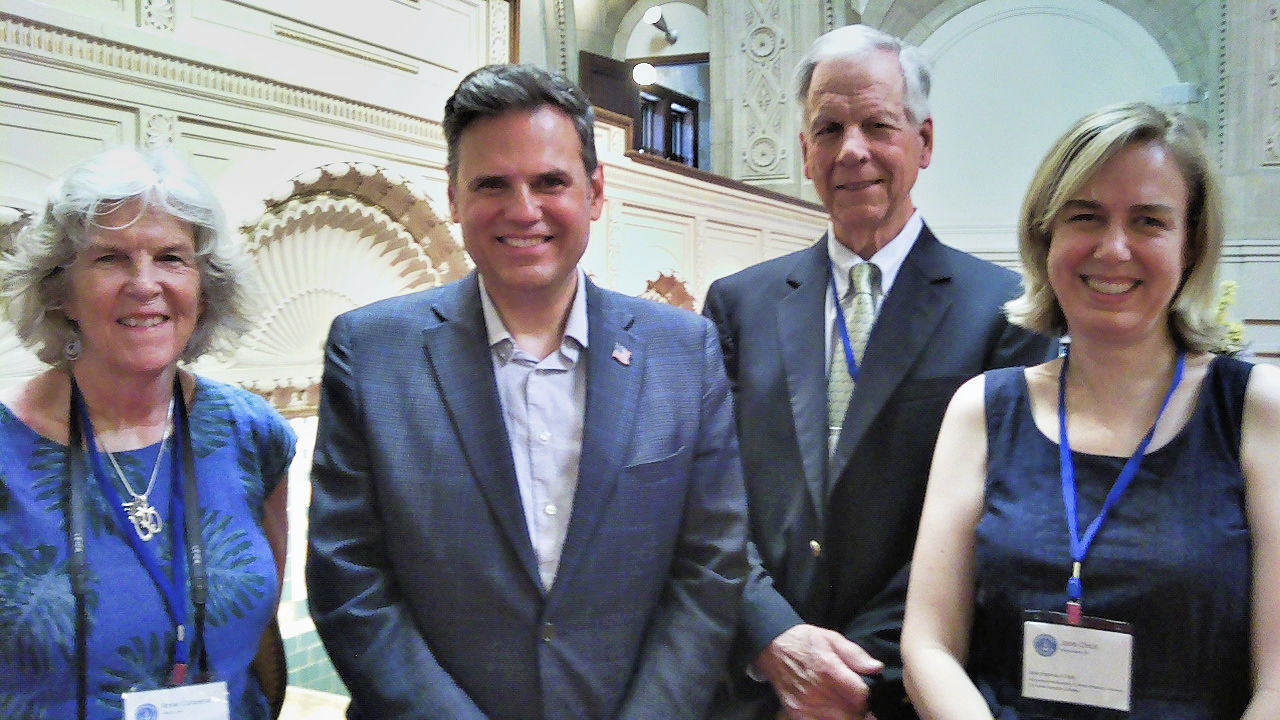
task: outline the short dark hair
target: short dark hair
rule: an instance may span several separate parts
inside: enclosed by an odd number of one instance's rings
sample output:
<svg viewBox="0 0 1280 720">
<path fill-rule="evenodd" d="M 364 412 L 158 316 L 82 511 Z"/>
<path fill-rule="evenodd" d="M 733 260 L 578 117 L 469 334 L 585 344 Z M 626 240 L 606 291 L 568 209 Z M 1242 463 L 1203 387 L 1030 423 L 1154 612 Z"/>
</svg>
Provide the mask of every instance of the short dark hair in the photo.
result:
<svg viewBox="0 0 1280 720">
<path fill-rule="evenodd" d="M 459 146 L 462 134 L 469 125 L 480 118 L 496 117 L 514 110 L 533 110 L 545 106 L 552 106 L 565 112 L 573 122 L 581 143 L 583 164 L 588 176 L 598 167 L 594 138 L 594 112 L 589 100 L 577 86 L 561 75 L 530 64 L 496 64 L 482 67 L 465 76 L 445 105 L 443 125 L 447 146 L 448 173 L 451 181 L 456 179 Z"/>
</svg>

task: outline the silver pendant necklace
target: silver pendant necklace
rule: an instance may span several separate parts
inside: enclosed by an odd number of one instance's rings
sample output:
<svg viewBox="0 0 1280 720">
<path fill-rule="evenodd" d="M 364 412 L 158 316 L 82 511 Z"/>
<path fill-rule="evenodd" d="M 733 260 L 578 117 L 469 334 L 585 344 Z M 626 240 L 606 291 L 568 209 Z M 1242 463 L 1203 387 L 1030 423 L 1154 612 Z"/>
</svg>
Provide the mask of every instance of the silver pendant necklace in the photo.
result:
<svg viewBox="0 0 1280 720">
<path fill-rule="evenodd" d="M 106 454 L 119 478 L 132 499 L 121 504 L 127 516 L 133 525 L 136 533 L 142 541 L 148 541 L 163 530 L 163 522 L 159 512 L 149 501 L 149 496 L 153 490 L 169 436 L 176 398 L 172 398 L 169 405 L 163 435 L 148 483 L 144 491 L 140 493 L 135 491 L 113 454 L 108 450 L 98 438 L 99 448 Z"/>
</svg>

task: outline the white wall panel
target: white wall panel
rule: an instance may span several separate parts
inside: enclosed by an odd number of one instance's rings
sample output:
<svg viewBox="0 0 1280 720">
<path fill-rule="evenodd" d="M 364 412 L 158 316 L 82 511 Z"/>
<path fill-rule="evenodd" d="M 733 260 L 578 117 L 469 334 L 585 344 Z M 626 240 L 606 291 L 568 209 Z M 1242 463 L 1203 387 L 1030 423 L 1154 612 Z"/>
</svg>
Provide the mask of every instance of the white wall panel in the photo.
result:
<svg viewBox="0 0 1280 720">
<path fill-rule="evenodd" d="M 646 281 L 656 279 L 660 273 L 671 273 L 688 282 L 693 274 L 693 230 L 695 219 L 692 215 L 674 212 L 669 208 L 660 208 L 649 205 L 628 204 L 623 206 L 615 216 L 608 240 L 608 275 L 606 285 L 625 294 L 638 295 L 646 291 Z"/>
<path fill-rule="evenodd" d="M 989 0 L 957 14 L 926 39 L 922 46 L 933 55 L 935 68 L 931 107 L 935 120 L 935 151 L 931 166 L 921 172 L 913 197 L 942 241 L 975 253 L 1016 248 L 1016 216 L 1032 173 L 1053 142 L 1074 120 L 1105 104 L 1137 100 L 1157 101 L 1161 87 L 1178 81 L 1173 65 L 1152 36 L 1130 17 L 1099 0 Z"/>
<path fill-rule="evenodd" d="M 701 225 L 696 243 L 699 273 L 696 286 L 690 289 L 696 297 L 702 298 L 713 280 L 736 272 L 754 263 L 761 255 L 765 233 L 764 229 L 732 222 L 727 218 L 707 218 Z"/>
<path fill-rule="evenodd" d="M 339 134 L 335 137 L 308 136 L 304 133 L 281 133 L 242 127 L 231 127 L 191 118 L 182 118 L 178 146 L 191 157 L 193 164 L 214 187 L 222 200 L 233 226 L 255 221 L 262 212 L 264 201 L 276 194 L 295 175 L 336 162 L 367 162 L 392 169 L 419 182 L 437 209 L 447 211 L 443 149 L 385 153 L 376 148 L 362 147 Z"/>
<path fill-rule="evenodd" d="M 189 21 L 178 25 L 174 37 L 208 51 L 215 63 L 301 87 L 317 88 L 344 97 L 437 120 L 458 76 L 485 61 L 485 5 L 479 1 L 402 3 L 385 0 L 356 3 L 268 2 L 239 2 L 235 0 L 194 0 Z M 230 49 L 231 60 L 220 57 Z"/>
<path fill-rule="evenodd" d="M 821 222 L 810 228 L 812 232 L 808 234 L 794 232 L 776 231 L 769 234 L 764 245 L 761 259 L 768 259 L 803 249 L 816 242 L 826 230 L 827 217 L 821 216 Z"/>
<path fill-rule="evenodd" d="M 59 96 L 37 93 L 5 83 L 0 83 L 0 142 L 5 147 L 0 159 L 0 201 L 27 209 L 37 209 L 48 183 L 76 162 L 94 153 L 113 146 L 132 144 L 136 138 L 137 112 L 132 108 L 95 103 L 88 104 Z"/>
</svg>

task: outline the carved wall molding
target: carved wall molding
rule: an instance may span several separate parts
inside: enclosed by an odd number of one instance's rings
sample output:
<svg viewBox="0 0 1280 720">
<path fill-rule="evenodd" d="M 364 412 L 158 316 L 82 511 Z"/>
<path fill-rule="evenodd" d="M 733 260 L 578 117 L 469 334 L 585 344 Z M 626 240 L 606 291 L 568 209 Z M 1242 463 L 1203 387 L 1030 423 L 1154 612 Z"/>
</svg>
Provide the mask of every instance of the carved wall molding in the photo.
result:
<svg viewBox="0 0 1280 720">
<path fill-rule="evenodd" d="M 696 310 L 695 305 L 696 299 L 689 291 L 687 282 L 679 278 L 675 272 L 662 272 L 655 280 L 647 281 L 646 289 L 639 297 L 660 302 L 692 311 Z"/>
<path fill-rule="evenodd" d="M 231 96 L 242 104 L 279 113 L 282 108 L 328 122 L 369 128 L 419 141 L 443 145 L 443 130 L 438 122 L 260 78 L 168 56 L 68 31 L 0 12 L 0 57 L 65 67 L 80 72 L 105 76 L 131 83 L 147 82 L 183 88 L 187 93 L 220 99 Z"/>
<path fill-rule="evenodd" d="M 741 127 L 742 136 L 741 171 L 734 174 L 738 179 L 759 181 L 785 179 L 790 143 L 783 138 L 783 113 L 789 112 L 789 69 L 785 60 L 788 43 L 788 13 L 784 12 L 779 0 L 745 0 L 742 5 L 744 23 L 740 49 L 744 58 L 745 92 L 741 99 L 745 122 Z"/>
<path fill-rule="evenodd" d="M 178 117 L 176 113 L 142 108 L 139 112 L 140 118 L 139 128 L 140 132 L 139 144 L 148 148 L 154 148 L 174 145 L 178 138 Z"/>
<path fill-rule="evenodd" d="M 416 242 L 427 247 L 432 262 L 440 266 L 461 264 L 468 269 L 472 266 L 462 245 L 450 232 L 447 220 L 436 212 L 426 193 L 420 186 L 393 170 L 362 162 L 341 162 L 314 168 L 299 174 L 283 185 L 266 200 L 266 212 L 292 198 L 326 193 L 339 196 L 350 196 L 364 203 L 380 209 L 402 226 Z M 456 276 L 465 274 L 465 269 Z"/>
<path fill-rule="evenodd" d="M 603 155 L 621 156 L 631 149 L 632 118 L 599 107 L 595 108 L 596 120 L 594 127 L 594 138 L 598 154 Z"/>
<path fill-rule="evenodd" d="M 334 163 L 298 175 L 270 199 L 260 221 L 241 230 L 262 286 L 254 308 L 255 328 L 240 340 L 225 372 L 219 373 L 262 395 L 288 416 L 308 416 L 316 411 L 323 342 L 332 319 L 338 314 L 377 300 L 442 284 L 463 276 L 473 265 L 421 189 L 389 170 L 364 163 Z"/>
<path fill-rule="evenodd" d="M 318 32 L 292 23 L 280 22 L 273 22 L 271 28 L 273 35 L 283 39 L 376 64 L 410 74 L 419 74 L 419 69 L 416 63 L 404 61 L 388 53 L 375 51 L 369 47 L 355 44 L 351 39 L 338 39 L 327 33 Z"/>
<path fill-rule="evenodd" d="M 1228 70 L 1229 59 L 1227 38 L 1230 34 L 1230 19 L 1229 8 L 1230 0 L 1219 0 L 1217 25 L 1215 29 L 1216 75 L 1216 98 L 1214 99 L 1212 125 L 1216 127 L 1216 133 L 1209 141 L 1212 146 L 1216 146 L 1218 162 L 1223 162 L 1227 156 L 1227 134 L 1225 130 L 1227 122 L 1229 88 L 1230 80 Z"/>
<path fill-rule="evenodd" d="M 1267 55 L 1265 60 L 1266 74 L 1265 100 L 1264 105 L 1267 115 L 1264 120 L 1266 129 L 1263 151 L 1263 166 L 1280 166 L 1280 4 L 1272 4 L 1265 10 L 1262 47 L 1266 48 Z"/>
<path fill-rule="evenodd" d="M 506 63 L 510 61 L 511 37 L 511 8 L 508 0 L 489 0 L 488 5 L 489 33 L 488 63 Z"/>
<path fill-rule="evenodd" d="M 844 5 L 844 9 L 846 13 L 844 20 L 844 24 L 857 24 L 863 22 L 863 15 L 866 8 L 867 0 L 849 0 Z"/>
<path fill-rule="evenodd" d="M 570 30 L 569 26 L 568 9 L 566 5 L 566 0 L 554 0 L 554 9 L 555 25 L 557 36 L 557 49 L 556 66 L 559 72 L 568 78 L 569 72 L 569 51 L 568 40 Z"/>
<path fill-rule="evenodd" d="M 175 0 L 144 0 L 139 9 L 141 17 L 141 25 L 144 27 L 171 32 L 175 31 Z"/>
<path fill-rule="evenodd" d="M 836 25 L 835 10 L 835 0 L 822 0 L 822 7 L 823 29 L 825 33 L 835 29 Z"/>
</svg>

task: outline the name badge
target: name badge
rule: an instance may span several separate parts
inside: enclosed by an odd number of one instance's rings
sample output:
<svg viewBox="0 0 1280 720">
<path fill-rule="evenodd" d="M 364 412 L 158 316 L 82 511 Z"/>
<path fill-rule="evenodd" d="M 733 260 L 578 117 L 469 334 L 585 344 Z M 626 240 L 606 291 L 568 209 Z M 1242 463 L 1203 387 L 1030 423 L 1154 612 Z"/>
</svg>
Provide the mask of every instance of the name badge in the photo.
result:
<svg viewBox="0 0 1280 720">
<path fill-rule="evenodd" d="M 1024 627 L 1022 693 L 1026 698 L 1052 701 L 1125 711 L 1130 710 L 1133 636 L 1129 623 L 1083 616 L 1078 624 L 1069 624 L 1064 613 L 1041 611 L 1024 611 Z"/>
<path fill-rule="evenodd" d="M 156 690 L 123 693 L 123 720 L 230 720 L 227 687 L 225 682 L 211 682 Z"/>
</svg>

